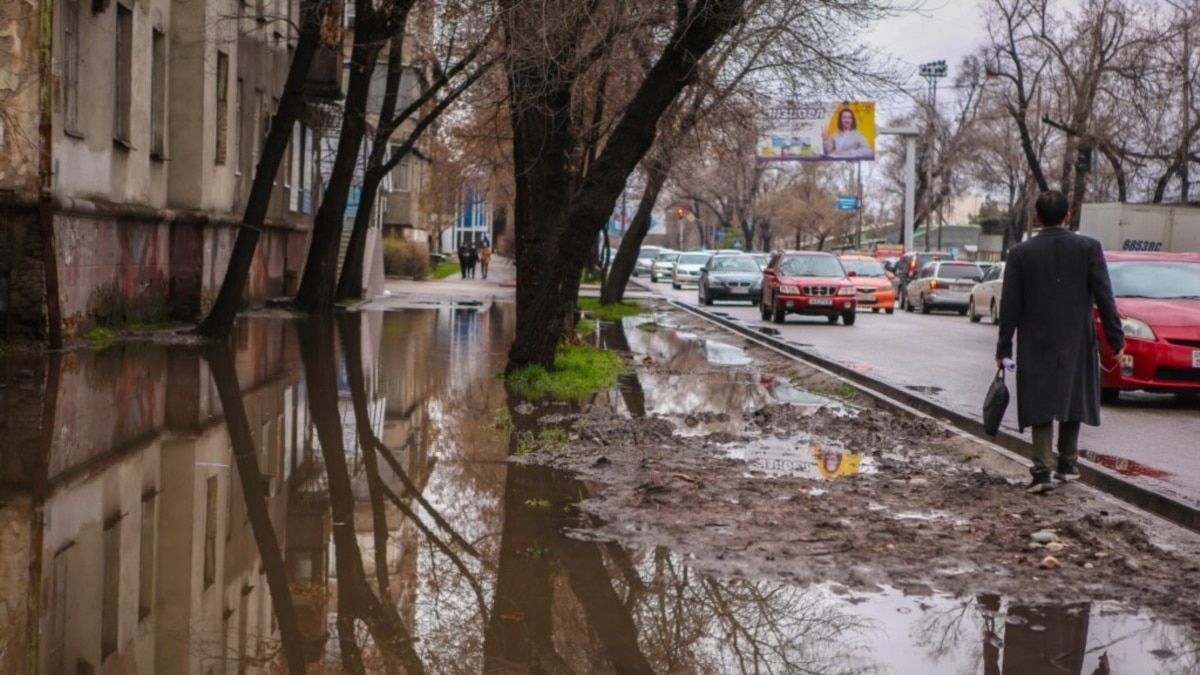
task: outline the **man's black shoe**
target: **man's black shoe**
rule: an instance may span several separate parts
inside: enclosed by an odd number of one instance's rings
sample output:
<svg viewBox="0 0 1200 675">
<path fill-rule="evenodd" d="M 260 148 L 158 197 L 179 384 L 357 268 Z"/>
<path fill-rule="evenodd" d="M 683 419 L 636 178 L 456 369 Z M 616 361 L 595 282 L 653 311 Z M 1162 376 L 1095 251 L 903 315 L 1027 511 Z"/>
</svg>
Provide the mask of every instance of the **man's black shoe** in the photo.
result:
<svg viewBox="0 0 1200 675">
<path fill-rule="evenodd" d="M 1071 482 L 1080 479 L 1080 474 L 1074 463 L 1062 461 L 1060 460 L 1053 477 L 1058 480 L 1064 482 Z"/>
<path fill-rule="evenodd" d="M 1034 472 L 1032 480 L 1026 488 L 1026 493 L 1037 494 L 1053 491 L 1055 488 L 1051 475 L 1051 471 L 1042 471 Z"/>
</svg>

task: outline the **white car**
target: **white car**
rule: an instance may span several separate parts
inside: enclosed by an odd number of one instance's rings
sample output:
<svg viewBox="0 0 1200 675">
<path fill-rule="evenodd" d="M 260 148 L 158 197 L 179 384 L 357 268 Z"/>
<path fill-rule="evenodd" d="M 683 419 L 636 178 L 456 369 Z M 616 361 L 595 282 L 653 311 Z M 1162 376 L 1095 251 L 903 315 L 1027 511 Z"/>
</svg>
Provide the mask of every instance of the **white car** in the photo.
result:
<svg viewBox="0 0 1200 675">
<path fill-rule="evenodd" d="M 960 261 L 936 261 L 925 264 L 917 278 L 910 281 L 907 285 L 906 310 L 911 312 L 918 309 L 925 315 L 936 309 L 957 311 L 961 315 L 967 314 L 970 295 L 973 288 L 984 276 L 982 270 L 973 263 Z"/>
<path fill-rule="evenodd" d="M 967 315 L 971 322 L 979 323 L 983 316 L 980 312 L 985 312 L 993 324 L 997 324 L 999 318 L 1004 268 L 1005 264 L 1001 262 L 990 266 L 980 282 L 973 287 L 968 304 Z"/>
<path fill-rule="evenodd" d="M 688 252 L 679 254 L 672 271 L 672 287 L 677 290 L 681 289 L 684 284 L 698 284 L 701 271 L 712 256 L 711 252 Z"/>
<path fill-rule="evenodd" d="M 652 265 L 656 257 L 660 251 L 664 250 L 663 247 L 655 246 L 642 246 L 639 251 L 632 274 L 633 277 L 637 277 L 643 274 L 650 274 Z"/>
</svg>

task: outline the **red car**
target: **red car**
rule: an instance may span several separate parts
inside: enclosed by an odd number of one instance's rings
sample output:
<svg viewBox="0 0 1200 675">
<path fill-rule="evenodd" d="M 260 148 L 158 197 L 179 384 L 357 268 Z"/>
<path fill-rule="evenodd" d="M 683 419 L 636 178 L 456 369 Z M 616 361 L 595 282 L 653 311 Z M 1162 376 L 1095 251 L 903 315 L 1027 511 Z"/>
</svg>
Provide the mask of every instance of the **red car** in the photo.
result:
<svg viewBox="0 0 1200 675">
<path fill-rule="evenodd" d="M 1097 332 L 1100 344 L 1102 400 L 1107 403 L 1115 402 L 1121 391 L 1135 390 L 1185 394 L 1200 394 L 1200 253 L 1105 252 L 1119 315 L 1126 338 L 1126 353 L 1132 360 L 1117 364 L 1099 326 L 1097 313 Z"/>
<path fill-rule="evenodd" d="M 845 325 L 849 326 L 855 323 L 857 304 L 857 291 L 851 278 L 855 272 L 847 272 L 838 258 L 833 253 L 808 251 L 781 251 L 773 253 L 763 272 L 761 312 L 763 320 L 771 319 L 776 323 L 784 323 L 787 314 L 815 315 L 827 317 L 829 323 L 836 323 L 840 315 Z"/>
</svg>

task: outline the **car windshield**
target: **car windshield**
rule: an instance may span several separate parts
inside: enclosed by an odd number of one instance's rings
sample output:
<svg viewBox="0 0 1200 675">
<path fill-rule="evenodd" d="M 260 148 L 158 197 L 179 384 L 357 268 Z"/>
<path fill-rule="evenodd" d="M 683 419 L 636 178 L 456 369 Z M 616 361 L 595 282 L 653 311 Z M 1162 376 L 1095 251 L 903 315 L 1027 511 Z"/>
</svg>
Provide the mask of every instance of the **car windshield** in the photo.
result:
<svg viewBox="0 0 1200 675">
<path fill-rule="evenodd" d="M 703 264 L 707 262 L 712 255 L 705 253 L 689 253 L 687 254 L 681 254 L 678 258 L 676 262 L 681 265 L 692 264 Z"/>
<path fill-rule="evenodd" d="M 710 270 L 716 272 L 743 272 L 756 273 L 760 271 L 759 267 L 753 259 L 748 257 L 734 256 L 719 256 L 710 262 Z"/>
<path fill-rule="evenodd" d="M 638 258 L 653 258 L 662 250 L 658 247 L 642 247 L 639 251 Z"/>
<path fill-rule="evenodd" d="M 886 277 L 886 272 L 882 264 L 878 260 L 864 259 L 849 259 L 843 258 L 842 263 L 847 271 L 854 271 L 858 277 Z"/>
<path fill-rule="evenodd" d="M 679 254 L 673 251 L 671 252 L 663 252 L 658 254 L 656 258 L 657 261 L 662 261 L 667 262 L 674 261 Z"/>
<path fill-rule="evenodd" d="M 939 266 L 937 273 L 938 278 L 957 279 L 968 279 L 982 276 L 982 271 L 976 266 L 972 264 L 946 264 Z"/>
<path fill-rule="evenodd" d="M 1162 299 L 1200 299 L 1200 262 L 1170 261 L 1118 261 L 1109 263 L 1109 272 L 1115 297 L 1136 297 Z"/>
<path fill-rule="evenodd" d="M 845 277 L 845 272 L 839 260 L 831 255 L 805 255 L 785 257 L 781 262 L 778 268 L 782 276 L 834 277 Z"/>
</svg>

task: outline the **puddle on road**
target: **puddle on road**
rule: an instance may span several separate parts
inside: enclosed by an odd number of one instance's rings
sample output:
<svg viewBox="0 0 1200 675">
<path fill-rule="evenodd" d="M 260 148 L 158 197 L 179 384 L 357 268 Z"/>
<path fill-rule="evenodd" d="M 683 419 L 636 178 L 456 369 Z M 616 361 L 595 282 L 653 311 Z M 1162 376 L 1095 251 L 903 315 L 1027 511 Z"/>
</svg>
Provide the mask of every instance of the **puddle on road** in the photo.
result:
<svg viewBox="0 0 1200 675">
<path fill-rule="evenodd" d="M 282 672 L 286 670 L 384 672 L 386 665 L 412 672 L 529 672 L 547 667 L 556 672 L 1093 673 L 1105 659 L 1113 673 L 1193 673 L 1199 668 L 1195 638 L 1179 628 L 1108 605 L 1031 606 L 992 596 L 960 597 L 707 577 L 668 549 L 642 550 L 597 540 L 574 505 L 594 494 L 593 487 L 552 469 L 508 462 L 526 431 L 545 442 L 567 442 L 551 423 L 574 407 L 516 405 L 497 378 L 514 323 L 513 307 L 499 303 L 483 308 L 449 307 L 346 314 L 337 329 L 272 318 L 241 321 L 232 342 L 237 351 L 135 344 L 0 362 L 0 672 L 106 672 Z M 679 411 L 759 406 L 772 395 L 755 376 L 742 381 L 709 359 L 709 349 L 632 329 L 629 339 L 680 373 L 677 379 L 640 371 L 600 402 L 623 409 L 656 411 L 681 400 Z M 826 453 L 803 452 L 782 446 L 747 458 L 768 471 L 791 460 L 834 475 L 851 467 L 845 448 L 836 466 Z M 26 641 L 31 605 L 38 642 Z M 856 470 L 871 471 L 869 458 L 860 458 Z"/>
<path fill-rule="evenodd" d="M 935 386 L 915 385 L 908 385 L 904 388 L 918 393 L 935 395 L 942 392 L 943 388 Z"/>
<path fill-rule="evenodd" d="M 1165 478 L 1174 475 L 1170 472 L 1147 466 L 1136 461 L 1092 451 L 1082 449 L 1078 451 L 1080 457 L 1123 475 L 1131 477 Z"/>
</svg>

